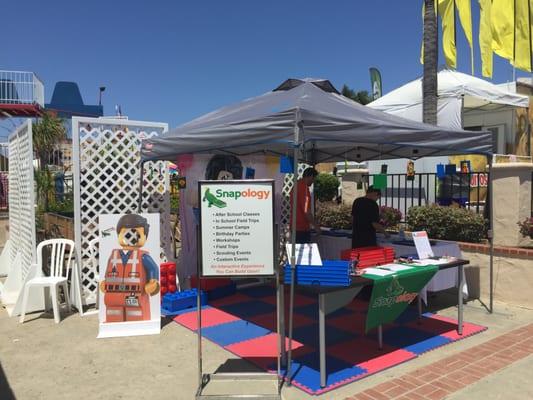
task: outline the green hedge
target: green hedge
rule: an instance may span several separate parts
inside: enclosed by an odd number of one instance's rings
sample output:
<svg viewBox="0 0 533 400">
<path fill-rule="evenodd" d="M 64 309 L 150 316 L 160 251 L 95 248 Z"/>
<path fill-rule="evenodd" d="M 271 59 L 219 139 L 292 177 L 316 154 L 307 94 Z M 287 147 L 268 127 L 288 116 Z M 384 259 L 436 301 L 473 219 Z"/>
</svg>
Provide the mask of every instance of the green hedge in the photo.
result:
<svg viewBox="0 0 533 400">
<path fill-rule="evenodd" d="M 427 231 L 430 238 L 447 240 L 471 242 L 478 243 L 487 237 L 487 224 L 482 215 L 479 215 L 467 209 L 456 207 L 451 207 L 432 205 L 430 206 L 423 206 L 411 207 L 408 212 L 406 220 L 409 230 L 414 231 L 418 231 L 423 230 Z"/>
<path fill-rule="evenodd" d="M 319 173 L 315 179 L 314 184 L 314 192 L 315 196 L 319 201 L 324 202 L 330 201 L 334 199 L 337 195 L 338 188 L 340 183 L 337 177 L 331 174 L 323 173 Z"/>
<path fill-rule="evenodd" d="M 338 229 L 352 229 L 351 208 L 350 206 L 328 202 L 325 203 L 317 202 L 316 209 L 316 217 L 318 224 L 322 227 L 328 227 Z"/>
</svg>

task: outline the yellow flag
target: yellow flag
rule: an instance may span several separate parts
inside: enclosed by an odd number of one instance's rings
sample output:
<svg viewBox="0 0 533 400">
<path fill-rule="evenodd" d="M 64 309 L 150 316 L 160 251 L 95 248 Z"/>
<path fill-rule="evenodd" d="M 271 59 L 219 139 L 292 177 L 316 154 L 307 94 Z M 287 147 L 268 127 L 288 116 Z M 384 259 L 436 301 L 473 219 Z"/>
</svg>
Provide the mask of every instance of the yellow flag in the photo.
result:
<svg viewBox="0 0 533 400">
<path fill-rule="evenodd" d="M 455 31 L 455 0 L 438 0 L 438 12 L 441 16 L 442 32 L 442 42 L 443 50 L 447 67 L 456 68 L 457 60 L 456 54 Z"/>
<path fill-rule="evenodd" d="M 514 32 L 515 0 L 493 0 L 491 11 L 492 38 L 492 47 L 495 53 L 509 60 L 513 60 L 514 54 Z"/>
<path fill-rule="evenodd" d="M 492 38 L 491 21 L 491 8 L 492 0 L 479 0 L 480 12 L 479 42 L 482 65 L 482 76 L 492 78 L 493 64 Z"/>
<path fill-rule="evenodd" d="M 468 42 L 470 47 L 471 55 L 471 65 L 472 75 L 474 75 L 474 64 L 473 45 L 472 28 L 471 5 L 471 0 L 455 0 L 456 6 L 458 11 L 460 22 Z"/>
<path fill-rule="evenodd" d="M 529 0 L 515 0 L 515 34 L 514 41 L 515 39 L 514 59 L 512 63 L 516 68 L 531 72 L 531 61 L 530 22 Z"/>
</svg>

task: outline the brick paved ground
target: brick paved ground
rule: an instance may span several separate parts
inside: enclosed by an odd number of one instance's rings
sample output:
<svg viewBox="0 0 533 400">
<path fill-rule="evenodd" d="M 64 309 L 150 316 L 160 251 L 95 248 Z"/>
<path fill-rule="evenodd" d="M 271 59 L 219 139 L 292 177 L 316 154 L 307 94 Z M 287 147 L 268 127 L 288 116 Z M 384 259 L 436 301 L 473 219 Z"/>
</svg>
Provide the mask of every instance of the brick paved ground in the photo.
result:
<svg viewBox="0 0 533 400">
<path fill-rule="evenodd" d="M 448 395 L 458 391 L 503 368 L 533 353 L 533 324 L 529 324 L 454 355 L 438 361 L 387 382 L 382 383 L 346 399 L 347 400 L 436 400 L 443 399 Z"/>
</svg>

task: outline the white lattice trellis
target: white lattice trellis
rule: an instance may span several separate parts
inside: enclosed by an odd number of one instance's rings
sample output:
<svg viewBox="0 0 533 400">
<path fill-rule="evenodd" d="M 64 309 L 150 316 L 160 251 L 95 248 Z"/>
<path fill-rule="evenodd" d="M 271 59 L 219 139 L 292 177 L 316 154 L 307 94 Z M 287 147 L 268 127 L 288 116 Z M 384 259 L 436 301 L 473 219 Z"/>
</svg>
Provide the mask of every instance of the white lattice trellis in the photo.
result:
<svg viewBox="0 0 533 400">
<path fill-rule="evenodd" d="M 35 219 L 34 184 L 33 155 L 32 128 L 32 121 L 28 120 L 9 136 L 9 169 L 10 173 L 9 186 L 9 219 L 10 239 L 12 243 L 10 258 L 11 263 L 15 262 L 16 255 L 20 254 L 22 283 L 30 271 L 31 264 L 34 260 L 36 244 Z"/>
<path fill-rule="evenodd" d="M 168 130 L 168 125 L 163 123 L 152 123 L 115 119 L 73 118 L 73 164 L 75 207 L 75 230 L 76 242 L 82 267 L 81 279 L 84 298 L 87 305 L 96 302 L 98 273 L 93 268 L 90 258 L 89 242 L 99 236 L 98 225 L 98 215 L 103 214 L 129 213 L 138 211 L 140 176 L 140 151 L 142 139 L 160 135 Z M 161 260 L 171 259 L 172 239 L 170 221 L 169 176 L 166 162 L 145 163 L 142 203 L 142 212 L 157 212 L 161 214 Z"/>
<path fill-rule="evenodd" d="M 293 184 L 293 174 L 285 174 L 283 185 L 283 196 L 281 214 L 281 224 L 286 228 L 289 223 L 290 219 L 290 212 L 291 208 L 290 199 L 290 194 L 292 190 Z M 300 179 L 305 169 L 310 166 L 307 164 L 298 164 L 298 179 Z"/>
</svg>

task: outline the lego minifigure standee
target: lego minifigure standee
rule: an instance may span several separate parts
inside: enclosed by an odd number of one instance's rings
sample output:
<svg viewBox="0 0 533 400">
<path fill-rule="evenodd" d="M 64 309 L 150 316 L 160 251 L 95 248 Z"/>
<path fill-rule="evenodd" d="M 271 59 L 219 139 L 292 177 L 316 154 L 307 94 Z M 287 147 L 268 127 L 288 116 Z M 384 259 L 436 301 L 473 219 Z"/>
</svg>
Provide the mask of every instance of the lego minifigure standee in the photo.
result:
<svg viewBox="0 0 533 400">
<path fill-rule="evenodd" d="M 147 251 L 142 250 L 149 233 L 149 225 L 147 219 L 137 214 L 127 214 L 120 218 L 116 227 L 120 248 L 113 249 L 107 263 L 105 278 L 100 284 L 100 289 L 104 293 L 104 302 L 106 306 L 106 323 L 115 322 L 150 320 L 150 296 L 156 295 L 159 291 L 159 274 L 157 265 Z"/>
</svg>

